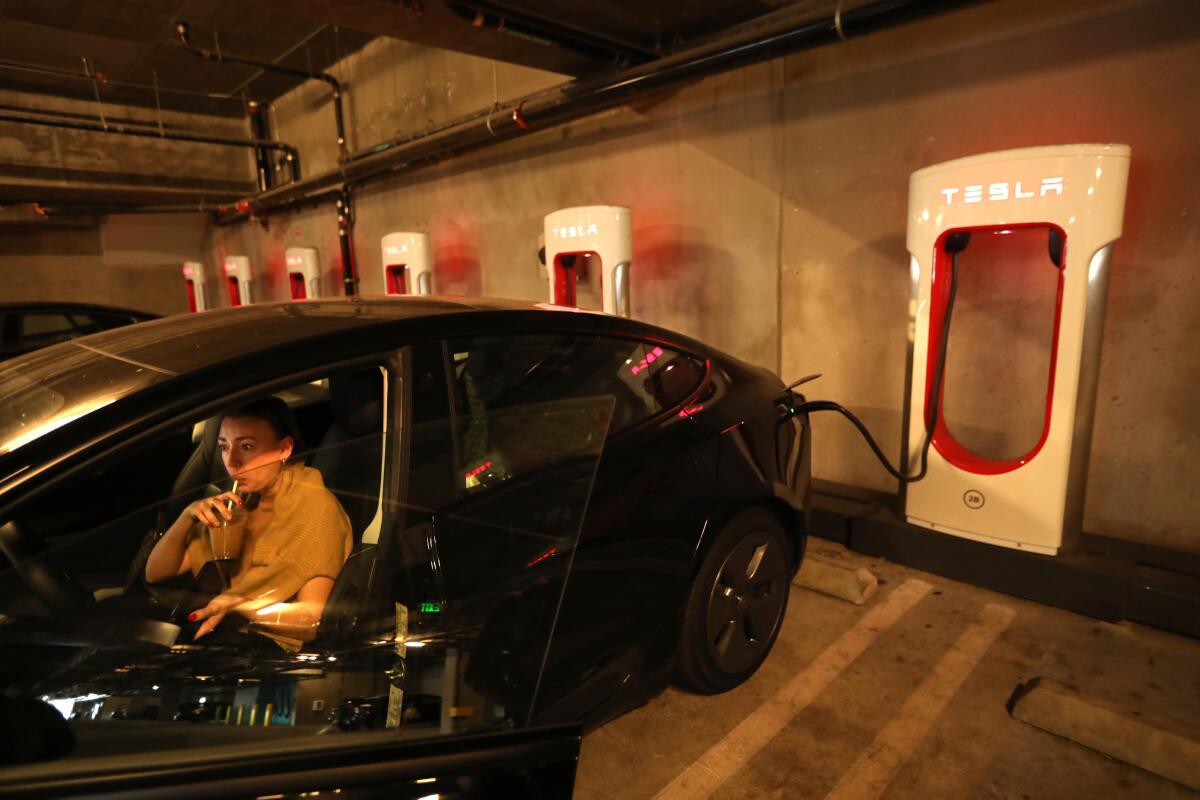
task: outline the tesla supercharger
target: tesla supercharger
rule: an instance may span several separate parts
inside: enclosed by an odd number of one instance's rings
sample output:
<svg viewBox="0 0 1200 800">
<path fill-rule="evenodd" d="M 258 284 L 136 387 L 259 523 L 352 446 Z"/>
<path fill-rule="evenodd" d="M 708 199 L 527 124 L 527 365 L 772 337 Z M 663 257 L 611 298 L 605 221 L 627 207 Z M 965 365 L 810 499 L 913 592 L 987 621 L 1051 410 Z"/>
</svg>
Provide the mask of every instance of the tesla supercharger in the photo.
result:
<svg viewBox="0 0 1200 800">
<path fill-rule="evenodd" d="M 292 300 L 320 298 L 320 275 L 317 249 L 309 247 L 290 247 L 285 250 L 285 260 L 287 271 L 290 296 Z"/>
<path fill-rule="evenodd" d="M 1100 144 L 1028 148 L 973 156 L 918 170 L 911 175 L 907 243 L 911 258 L 910 363 L 905 436 L 908 473 L 915 473 L 936 410 L 926 478 L 906 486 L 905 513 L 909 523 L 950 535 L 1050 555 L 1072 546 L 1081 526 L 1111 254 L 1121 230 L 1131 149 L 1124 145 Z"/>
<path fill-rule="evenodd" d="M 631 213 L 629 208 L 617 206 L 584 206 L 558 210 L 547 215 L 544 220 L 545 262 L 548 271 L 550 303 L 561 306 L 598 308 L 612 315 L 630 317 L 630 271 L 632 258 Z"/>
<path fill-rule="evenodd" d="M 223 264 L 223 269 L 231 306 L 239 306 L 253 303 L 252 283 L 253 271 L 248 256 L 234 255 L 225 257 Z"/>
<path fill-rule="evenodd" d="M 427 295 L 435 293 L 429 235 L 417 232 L 393 232 L 384 236 L 381 241 L 385 291 L 389 295 L 402 295 L 409 294 Z"/>
<path fill-rule="evenodd" d="M 193 313 L 207 311 L 209 306 L 208 302 L 207 283 L 203 263 L 196 261 L 184 262 L 182 269 L 188 301 L 189 311 Z"/>
</svg>

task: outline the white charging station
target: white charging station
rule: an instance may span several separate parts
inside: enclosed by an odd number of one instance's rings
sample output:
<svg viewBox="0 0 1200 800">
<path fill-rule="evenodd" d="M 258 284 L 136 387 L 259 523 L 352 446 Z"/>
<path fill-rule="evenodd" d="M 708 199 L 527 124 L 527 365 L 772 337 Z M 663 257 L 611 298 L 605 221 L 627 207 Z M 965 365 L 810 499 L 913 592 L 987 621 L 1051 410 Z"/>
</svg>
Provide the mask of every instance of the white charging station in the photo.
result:
<svg viewBox="0 0 1200 800">
<path fill-rule="evenodd" d="M 291 300 L 312 299 L 321 297 L 320 286 L 320 274 L 317 248 L 308 247 L 290 247 L 285 250 L 285 260 L 287 271 L 290 296 Z"/>
<path fill-rule="evenodd" d="M 223 267 L 231 306 L 238 306 L 250 304 L 254 301 L 252 292 L 253 272 L 249 257 L 242 255 L 225 256 Z"/>
<path fill-rule="evenodd" d="M 933 391 L 944 340 L 948 353 L 955 353 L 955 310 L 944 327 L 953 281 L 962 280 L 959 257 L 975 251 L 973 265 L 981 263 L 980 254 L 1002 270 L 1024 259 L 1045 287 L 1045 351 L 1050 363 L 1038 365 L 1037 374 L 1047 376 L 1036 397 L 1025 398 L 1034 412 L 1030 433 L 1020 450 L 998 458 L 963 443 L 967 430 L 940 413 L 933 433 L 925 479 L 906 485 L 905 512 L 909 523 L 947 534 L 1048 555 L 1070 548 L 1081 527 L 1112 246 L 1121 233 L 1131 148 L 1117 144 L 1088 144 L 1019 149 L 969 157 L 918 170 L 911 175 L 907 245 L 911 256 L 910 371 L 906 419 L 906 470 L 915 473 L 935 405 L 945 400 L 945 383 Z M 998 335 L 990 346 L 998 349 L 1020 345 L 1015 338 Z M 1000 399 L 1011 388 L 999 382 L 993 389 Z M 1014 243 L 1023 239 L 1034 244 L 1013 252 Z"/>
<path fill-rule="evenodd" d="M 382 237 L 381 244 L 385 291 L 387 295 L 403 295 L 407 294 L 428 295 L 435 292 L 431 253 L 428 234 L 417 232 L 393 232 Z"/>
<path fill-rule="evenodd" d="M 194 313 L 206 311 L 209 307 L 207 282 L 203 263 L 196 261 L 184 262 L 182 269 L 188 300 L 189 312 Z"/>
<path fill-rule="evenodd" d="M 630 273 L 632 257 L 631 213 L 629 208 L 618 206 L 584 206 L 557 210 L 544 217 L 545 262 L 548 271 L 550 303 L 560 306 L 597 308 L 613 315 L 630 317 Z"/>
</svg>

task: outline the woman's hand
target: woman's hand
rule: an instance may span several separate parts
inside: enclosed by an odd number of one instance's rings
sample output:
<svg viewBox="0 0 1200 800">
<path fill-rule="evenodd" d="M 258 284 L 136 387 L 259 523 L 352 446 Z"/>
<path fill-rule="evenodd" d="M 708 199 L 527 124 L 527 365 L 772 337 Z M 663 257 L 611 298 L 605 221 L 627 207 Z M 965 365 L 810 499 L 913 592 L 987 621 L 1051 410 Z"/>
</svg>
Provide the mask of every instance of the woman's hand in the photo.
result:
<svg viewBox="0 0 1200 800">
<path fill-rule="evenodd" d="M 192 639 L 197 640 L 211 632 L 224 618 L 229 611 L 244 602 L 244 598 L 235 595 L 223 594 L 214 598 L 206 606 L 191 613 L 187 618 L 189 622 L 204 620 Z"/>
<path fill-rule="evenodd" d="M 202 498 L 188 505 L 184 510 L 183 514 L 211 528 L 221 527 L 224 522 L 232 519 L 232 513 L 227 506 L 231 501 L 240 506 L 244 505 L 244 500 L 234 492 L 225 492 L 214 496 Z"/>
</svg>

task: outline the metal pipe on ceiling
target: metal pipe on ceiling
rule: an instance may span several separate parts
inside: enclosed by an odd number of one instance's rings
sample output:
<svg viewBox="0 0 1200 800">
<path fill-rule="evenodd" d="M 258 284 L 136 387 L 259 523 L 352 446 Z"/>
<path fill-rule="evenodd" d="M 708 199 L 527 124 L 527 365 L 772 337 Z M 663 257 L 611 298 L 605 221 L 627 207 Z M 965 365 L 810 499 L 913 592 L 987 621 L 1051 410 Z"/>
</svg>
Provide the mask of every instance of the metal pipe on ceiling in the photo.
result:
<svg viewBox="0 0 1200 800">
<path fill-rule="evenodd" d="M 346 296 L 352 296 L 357 293 L 357 278 L 356 259 L 354 251 L 353 235 L 354 215 L 351 194 L 349 188 L 344 187 L 340 193 L 337 202 L 339 247 L 342 267 L 343 287 Z"/>
<path fill-rule="evenodd" d="M 36 204 L 37 212 L 49 218 L 69 216 L 92 215 L 141 214 L 196 213 L 216 214 L 227 211 L 229 206 L 204 202 L 191 204 L 129 205 L 65 204 Z"/>
<path fill-rule="evenodd" d="M 0 57 L 0 69 L 27 72 L 33 74 L 84 81 L 91 83 L 97 79 L 97 75 L 84 72 L 22 62 Z M 156 91 L 204 98 L 221 101 L 233 100 L 237 95 L 233 93 L 226 94 L 175 88 L 167 86 L 157 88 L 153 85 L 112 79 L 105 76 L 102 83 L 107 86 L 135 89 L 151 92 Z"/>
<path fill-rule="evenodd" d="M 0 112 L 8 111 L 21 114 L 29 112 L 35 114 L 40 118 L 90 122 L 97 120 L 95 115 L 68 111 L 40 109 L 32 110 L 22 106 L 4 103 L 0 103 Z M 126 124 L 134 126 L 147 127 L 154 126 L 155 131 L 160 129 L 156 121 L 127 117 L 115 117 L 106 115 L 105 120 L 110 124 Z M 183 130 L 178 126 L 170 123 L 165 123 L 160 127 L 165 131 Z"/>
<path fill-rule="evenodd" d="M 513 10 L 491 0 L 447 0 L 446 5 L 453 12 L 476 27 L 483 27 L 549 46 L 557 47 L 618 66 L 641 63 L 658 57 L 661 53 L 631 42 L 621 40 L 565 22 L 553 20 L 524 11 Z"/>
<path fill-rule="evenodd" d="M 190 41 L 189 24 L 185 21 L 178 21 L 176 28 L 181 44 L 185 49 L 204 60 L 250 67 L 283 75 L 321 81 L 329 85 L 332 91 L 338 147 L 342 157 L 346 156 L 346 141 L 342 100 L 342 86 L 336 77 L 326 72 L 316 72 L 285 67 L 268 62 L 264 62 L 227 55 L 220 52 L 197 47 Z"/>
<path fill-rule="evenodd" d="M 285 143 L 271 140 L 243 139 L 175 130 L 167 131 L 115 123 L 111 121 L 91 122 L 6 111 L 0 111 L 0 121 L 108 134 L 215 145 L 280 151 L 284 153 L 293 175 L 299 177 L 299 152 L 293 147 Z"/>
<path fill-rule="evenodd" d="M 310 202 L 338 186 L 360 184 L 379 177 L 413 169 L 496 143 L 560 125 L 668 88 L 819 45 L 843 40 L 979 0 L 884 0 L 845 10 L 839 0 L 833 13 L 813 14 L 810 7 L 796 18 L 783 18 L 769 25 L 741 31 L 605 77 L 577 80 L 489 109 L 485 109 L 412 135 L 392 140 L 351 155 L 335 168 L 248 199 L 253 212 L 262 212 L 300 202 Z M 243 214 L 223 218 L 220 222 L 236 222 Z"/>
</svg>

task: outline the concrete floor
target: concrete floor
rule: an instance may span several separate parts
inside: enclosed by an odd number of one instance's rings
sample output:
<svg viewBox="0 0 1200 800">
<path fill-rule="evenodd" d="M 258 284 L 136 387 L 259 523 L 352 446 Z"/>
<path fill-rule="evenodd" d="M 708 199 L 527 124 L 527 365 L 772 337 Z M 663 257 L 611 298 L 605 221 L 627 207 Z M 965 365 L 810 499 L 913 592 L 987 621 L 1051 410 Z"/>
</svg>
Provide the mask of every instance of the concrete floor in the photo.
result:
<svg viewBox="0 0 1200 800">
<path fill-rule="evenodd" d="M 575 793 L 580 800 L 706 798 L 1005 798 L 1196 798 L 1200 793 L 1012 719 L 1005 705 L 1016 685 L 1034 676 L 1053 678 L 1089 696 L 1132 706 L 1142 713 L 1200 727 L 1200 642 L 1128 623 L 1109 624 L 855 554 L 827 542 L 814 540 L 812 552 L 870 568 L 880 579 L 879 592 L 861 607 L 793 585 L 783 631 L 770 657 L 750 682 L 722 696 L 700 697 L 671 689 L 645 706 L 593 732 L 584 740 Z"/>
</svg>

